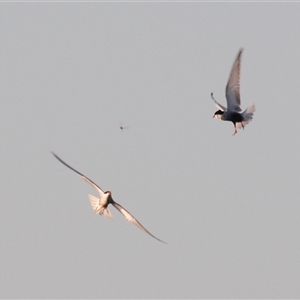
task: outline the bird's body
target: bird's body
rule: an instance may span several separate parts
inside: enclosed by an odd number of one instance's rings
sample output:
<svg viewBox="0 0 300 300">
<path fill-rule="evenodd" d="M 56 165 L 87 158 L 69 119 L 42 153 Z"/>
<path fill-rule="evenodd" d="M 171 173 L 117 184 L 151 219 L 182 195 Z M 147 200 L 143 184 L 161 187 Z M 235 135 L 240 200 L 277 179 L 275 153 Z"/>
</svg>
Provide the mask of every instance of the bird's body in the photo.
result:
<svg viewBox="0 0 300 300">
<path fill-rule="evenodd" d="M 88 195 L 93 209 L 95 212 L 96 213 L 102 215 L 103 213 L 106 217 L 111 218 L 112 218 L 112 215 L 109 210 L 108 207 L 109 204 L 113 204 L 114 201 L 111 196 L 111 192 L 110 191 L 106 191 L 103 195 L 98 198 L 92 195 Z"/>
<path fill-rule="evenodd" d="M 240 77 L 240 69 L 241 55 L 243 50 L 241 49 L 239 52 L 237 57 L 233 65 L 226 88 L 226 92 L 227 108 L 218 103 L 213 96 L 213 93 L 211 93 L 211 96 L 216 105 L 218 109 L 212 117 L 218 119 L 225 121 L 229 121 L 233 122 L 234 126 L 234 131 L 233 135 L 237 134 L 237 128 L 244 128 L 246 124 L 247 124 L 252 120 L 255 109 L 255 105 L 253 104 L 247 108 L 243 113 L 240 106 L 241 105 L 240 96 L 240 85 L 239 81 Z"/>
<path fill-rule="evenodd" d="M 228 121 L 230 121 L 234 123 L 234 124 L 239 123 L 241 123 L 243 120 L 244 119 L 241 113 L 233 111 L 226 111 L 221 113 L 221 120 Z"/>
<path fill-rule="evenodd" d="M 114 201 L 111 195 L 111 191 L 104 192 L 99 186 L 90 179 L 70 166 L 61 159 L 54 153 L 53 154 L 59 161 L 72 170 L 78 174 L 82 179 L 88 183 L 97 190 L 100 196 L 99 198 L 89 194 L 89 199 L 93 209 L 97 214 L 107 216 L 105 217 L 111 218 L 113 217 L 108 207 L 110 204 L 114 206 L 127 220 L 135 225 L 142 230 L 161 242 L 166 243 L 159 239 L 150 233 L 146 228 L 141 225 L 141 223 L 123 207 L 121 205 Z"/>
</svg>

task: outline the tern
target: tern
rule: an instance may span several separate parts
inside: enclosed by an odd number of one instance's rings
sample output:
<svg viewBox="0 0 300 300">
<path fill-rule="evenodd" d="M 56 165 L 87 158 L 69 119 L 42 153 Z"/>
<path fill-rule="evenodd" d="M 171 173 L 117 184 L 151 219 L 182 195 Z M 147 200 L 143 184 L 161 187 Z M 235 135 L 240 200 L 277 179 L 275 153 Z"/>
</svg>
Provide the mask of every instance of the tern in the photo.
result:
<svg viewBox="0 0 300 300">
<path fill-rule="evenodd" d="M 104 214 L 105 217 L 111 218 L 113 217 L 111 213 L 108 208 L 109 204 L 113 205 L 126 219 L 151 236 L 161 242 L 166 243 L 159 239 L 152 234 L 131 214 L 123 207 L 121 205 L 114 201 L 111 195 L 111 191 L 104 192 L 99 186 L 90 179 L 81 173 L 76 170 L 66 163 L 53 152 L 52 153 L 59 161 L 72 170 L 78 174 L 82 179 L 88 183 L 98 191 L 100 198 L 98 198 L 92 195 L 88 195 L 93 209 L 96 213 L 100 215 Z"/>
<path fill-rule="evenodd" d="M 240 96 L 240 71 L 241 57 L 243 50 L 242 48 L 238 54 L 232 68 L 226 88 L 226 92 L 227 108 L 223 106 L 215 100 L 212 92 L 211 97 L 218 109 L 212 117 L 218 119 L 225 121 L 229 121 L 233 122 L 234 126 L 234 131 L 233 135 L 237 134 L 237 129 L 244 128 L 246 124 L 247 124 L 252 120 L 255 109 L 255 105 L 253 104 L 247 108 L 243 113 L 240 106 L 241 105 Z"/>
</svg>

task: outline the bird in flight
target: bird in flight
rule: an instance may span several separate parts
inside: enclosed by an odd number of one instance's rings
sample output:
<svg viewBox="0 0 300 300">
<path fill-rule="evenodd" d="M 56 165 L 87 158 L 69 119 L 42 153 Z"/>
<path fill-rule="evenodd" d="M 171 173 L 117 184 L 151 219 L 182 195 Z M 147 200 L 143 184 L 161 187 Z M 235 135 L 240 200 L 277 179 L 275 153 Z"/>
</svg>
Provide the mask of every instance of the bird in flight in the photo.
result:
<svg viewBox="0 0 300 300">
<path fill-rule="evenodd" d="M 98 198 L 92 195 L 88 195 L 93 209 L 96 213 L 100 215 L 104 214 L 105 217 L 111 218 L 113 217 L 108 207 L 109 204 L 113 205 L 126 219 L 151 236 L 161 242 L 166 243 L 159 239 L 152 234 L 131 214 L 123 207 L 121 205 L 114 201 L 111 195 L 111 192 L 109 191 L 104 192 L 99 186 L 90 179 L 81 173 L 76 170 L 66 163 L 53 152 L 51 153 L 63 164 L 78 174 L 82 179 L 88 183 L 98 191 L 100 198 Z"/>
<path fill-rule="evenodd" d="M 237 129 L 244 129 L 245 125 L 249 123 L 252 120 L 255 109 L 255 105 L 253 104 L 247 108 L 243 113 L 240 106 L 241 105 L 240 96 L 240 71 L 241 57 L 243 50 L 242 48 L 239 52 L 237 57 L 233 65 L 226 88 L 226 92 L 227 108 L 223 106 L 215 100 L 212 92 L 211 97 L 218 109 L 212 117 L 218 119 L 225 121 L 229 121 L 233 122 L 234 126 L 234 131 L 233 135 L 237 134 Z"/>
</svg>

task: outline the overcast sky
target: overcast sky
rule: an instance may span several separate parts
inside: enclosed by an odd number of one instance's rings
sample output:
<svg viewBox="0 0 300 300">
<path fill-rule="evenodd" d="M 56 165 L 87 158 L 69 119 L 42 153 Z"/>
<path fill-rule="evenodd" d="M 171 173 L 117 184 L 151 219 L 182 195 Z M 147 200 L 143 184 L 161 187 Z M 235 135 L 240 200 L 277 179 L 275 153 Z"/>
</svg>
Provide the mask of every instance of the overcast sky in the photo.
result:
<svg viewBox="0 0 300 300">
<path fill-rule="evenodd" d="M 300 298 L 300 180 L 299 138 L 300 80 L 300 3 L 1 3 L 0 7 L 1 181 L 1 272 L 0 298 L 279 298 Z M 226 104 L 225 88 L 232 65 L 240 48 L 244 48 L 241 66 L 241 100 L 243 109 L 254 102 L 257 108 L 252 122 L 233 136 L 233 124 L 211 118 L 216 109 L 210 97 L 212 91 L 219 103 Z M 113 198 L 127 209 L 153 234 L 168 243 L 163 245 L 128 222 L 112 206 L 113 220 L 95 214 L 89 203 L 88 194 L 98 195 L 90 186 L 52 156 L 51 151 L 97 183 L 105 190 L 111 190 Z M 121 132 L 119 123 L 129 128 Z"/>
</svg>

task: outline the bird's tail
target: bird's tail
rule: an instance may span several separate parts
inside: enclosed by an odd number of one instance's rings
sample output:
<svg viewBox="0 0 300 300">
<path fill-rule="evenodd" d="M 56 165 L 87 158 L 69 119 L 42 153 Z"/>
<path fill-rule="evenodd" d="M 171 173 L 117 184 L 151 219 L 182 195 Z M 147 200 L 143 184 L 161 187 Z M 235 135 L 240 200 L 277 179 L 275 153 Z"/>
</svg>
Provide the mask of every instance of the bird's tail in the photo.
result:
<svg viewBox="0 0 300 300">
<path fill-rule="evenodd" d="M 236 123 L 236 128 L 237 126 L 240 130 L 240 128 L 244 128 L 253 118 L 253 114 L 255 110 L 255 104 L 253 104 L 247 108 L 242 114 L 243 118 L 243 121 L 239 123 Z"/>
<path fill-rule="evenodd" d="M 101 206 L 100 199 L 94 196 L 89 194 L 90 195 L 88 195 L 93 209 L 95 212 L 96 213 L 101 215 L 104 214 L 104 216 L 109 218 L 113 218 L 113 217 L 108 207 L 104 208 L 106 207 Z"/>
<path fill-rule="evenodd" d="M 113 217 L 113 216 L 108 208 L 105 208 L 103 211 L 105 217 L 112 219 Z"/>
</svg>

